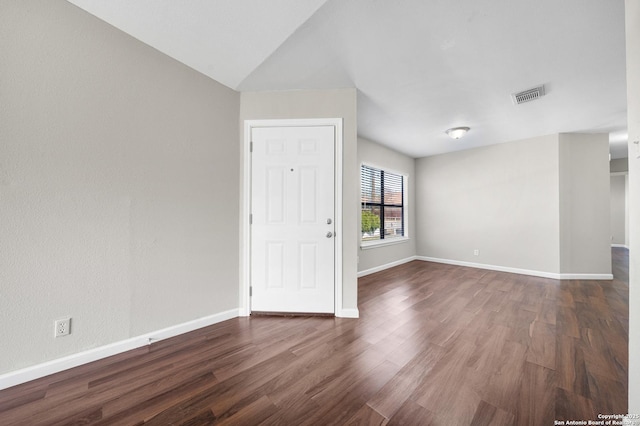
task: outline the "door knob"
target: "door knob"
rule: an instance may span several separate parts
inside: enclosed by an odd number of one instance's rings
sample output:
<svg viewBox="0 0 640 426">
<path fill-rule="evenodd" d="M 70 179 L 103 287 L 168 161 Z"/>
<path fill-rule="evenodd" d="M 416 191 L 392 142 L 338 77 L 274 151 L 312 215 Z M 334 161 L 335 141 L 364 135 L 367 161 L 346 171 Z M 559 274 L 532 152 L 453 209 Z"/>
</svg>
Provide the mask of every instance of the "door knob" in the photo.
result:
<svg viewBox="0 0 640 426">
<path fill-rule="evenodd" d="M 331 224 L 332 223 L 332 219 L 330 218 L 329 217 L 326 221 L 327 224 Z"/>
<path fill-rule="evenodd" d="M 330 231 L 328 232 L 327 232 L 326 236 L 327 238 L 331 238 L 333 235 L 334 234 Z"/>
</svg>

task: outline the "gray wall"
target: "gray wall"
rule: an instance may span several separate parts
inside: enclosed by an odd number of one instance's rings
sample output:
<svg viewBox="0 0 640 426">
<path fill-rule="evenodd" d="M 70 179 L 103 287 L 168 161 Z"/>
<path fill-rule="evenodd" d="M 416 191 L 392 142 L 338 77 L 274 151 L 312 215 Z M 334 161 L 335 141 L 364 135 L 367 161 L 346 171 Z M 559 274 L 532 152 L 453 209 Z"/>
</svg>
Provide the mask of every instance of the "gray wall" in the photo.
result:
<svg viewBox="0 0 640 426">
<path fill-rule="evenodd" d="M 629 245 L 629 210 L 628 206 L 629 176 L 629 158 L 623 158 L 610 160 L 611 184 L 611 222 L 612 244 Z M 620 189 L 623 185 L 624 192 L 621 196 Z M 620 213 L 623 208 L 623 213 Z"/>
<path fill-rule="evenodd" d="M 610 199 L 609 146 L 607 134 L 559 134 L 560 172 L 560 242 L 561 272 L 572 274 L 611 274 L 610 227 Z"/>
<path fill-rule="evenodd" d="M 0 373 L 6 372 L 238 307 L 239 178 L 237 173 L 239 94 L 171 59 L 63 1 L 1 1 L 0 6 L 0 227 L 0 309 L 3 325 L 0 329 Z M 53 339 L 54 319 L 73 316 L 71 336 Z"/>
<path fill-rule="evenodd" d="M 560 274 L 574 275 L 579 274 L 606 275 L 611 274 L 610 251 L 610 216 L 608 138 L 606 134 L 562 134 L 540 137 L 416 160 L 417 192 L 417 255 L 425 257 L 531 271 L 553 276 Z M 479 255 L 473 255 L 477 248 Z"/>
<path fill-rule="evenodd" d="M 343 118 L 343 248 L 343 309 L 357 310 L 357 253 L 359 238 L 358 225 L 359 205 L 359 170 L 357 160 L 357 102 L 355 89 L 339 89 L 335 90 L 311 90 L 267 92 L 242 92 L 241 97 L 240 125 L 246 120 L 276 119 L 331 118 Z"/>
<path fill-rule="evenodd" d="M 365 271 L 410 258 L 416 255 L 415 200 L 415 160 L 411 157 L 404 155 L 364 138 L 358 138 L 358 164 L 366 164 L 402 174 L 408 177 L 405 207 L 408 211 L 408 224 L 407 228 L 409 239 L 400 243 L 386 246 L 376 246 L 365 249 L 360 249 L 359 254 L 358 272 Z M 360 221 L 357 228 L 360 229 Z"/>
<path fill-rule="evenodd" d="M 416 175 L 417 255 L 428 257 L 537 271 L 556 273 L 560 272 L 559 253 L 559 192 L 558 135 L 553 135 L 424 158 L 416 160 Z M 479 256 L 474 256 L 474 249 L 479 249 Z"/>
<path fill-rule="evenodd" d="M 610 162 L 610 173 L 628 172 L 628 158 L 621 158 L 619 159 L 612 159 Z"/>
<path fill-rule="evenodd" d="M 627 82 L 629 161 L 629 195 L 628 199 L 629 211 L 630 273 L 629 294 L 629 413 L 640 413 L 640 357 L 640 191 L 640 146 L 633 143 L 640 140 L 640 75 L 640 3 L 636 0 L 625 0 L 626 54 Z"/>
<path fill-rule="evenodd" d="M 628 246 L 627 217 L 626 199 L 627 187 L 626 183 L 627 179 L 627 175 L 623 174 L 612 175 L 610 178 L 610 202 L 611 244 Z"/>
</svg>

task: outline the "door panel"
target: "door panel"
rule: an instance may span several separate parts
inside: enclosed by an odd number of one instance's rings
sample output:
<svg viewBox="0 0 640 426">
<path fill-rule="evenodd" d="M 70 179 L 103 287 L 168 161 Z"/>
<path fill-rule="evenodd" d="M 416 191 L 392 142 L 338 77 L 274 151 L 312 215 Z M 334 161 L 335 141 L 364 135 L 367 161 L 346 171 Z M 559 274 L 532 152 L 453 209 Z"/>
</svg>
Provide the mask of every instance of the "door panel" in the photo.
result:
<svg viewBox="0 0 640 426">
<path fill-rule="evenodd" d="M 267 206 L 267 224 L 276 225 L 285 223 L 285 201 L 286 199 L 285 174 L 284 168 L 280 167 L 276 168 L 271 167 L 267 169 L 266 184 L 266 193 L 270 195 L 266 198 Z"/>
<path fill-rule="evenodd" d="M 310 127 L 269 127 L 252 129 L 252 190 L 251 261 L 252 311 L 334 313 L 334 261 L 335 241 L 333 237 L 334 227 L 334 172 L 335 128 L 331 126 L 314 126 Z"/>
</svg>

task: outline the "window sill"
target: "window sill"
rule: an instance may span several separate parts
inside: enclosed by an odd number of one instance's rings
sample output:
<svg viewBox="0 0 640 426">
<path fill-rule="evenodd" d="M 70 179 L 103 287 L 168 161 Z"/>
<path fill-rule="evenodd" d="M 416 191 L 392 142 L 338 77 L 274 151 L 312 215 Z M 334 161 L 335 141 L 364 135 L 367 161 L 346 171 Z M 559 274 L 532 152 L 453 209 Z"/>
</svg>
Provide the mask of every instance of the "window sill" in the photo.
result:
<svg viewBox="0 0 640 426">
<path fill-rule="evenodd" d="M 365 250 L 371 249 L 379 247 L 392 245 L 404 243 L 409 241 L 409 237 L 403 237 L 385 241 L 386 240 L 371 241 L 361 242 L 360 249 Z"/>
</svg>

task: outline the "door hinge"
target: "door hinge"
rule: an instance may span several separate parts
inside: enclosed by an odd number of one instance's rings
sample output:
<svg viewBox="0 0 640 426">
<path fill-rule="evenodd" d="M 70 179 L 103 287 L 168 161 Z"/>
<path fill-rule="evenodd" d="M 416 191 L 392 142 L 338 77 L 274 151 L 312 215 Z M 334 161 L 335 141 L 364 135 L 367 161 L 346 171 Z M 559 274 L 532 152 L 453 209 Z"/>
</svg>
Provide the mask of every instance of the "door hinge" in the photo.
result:
<svg viewBox="0 0 640 426">
<path fill-rule="evenodd" d="M 249 150 L 251 154 L 253 151 L 253 141 L 251 141 L 250 144 Z"/>
<path fill-rule="evenodd" d="M 249 289 L 249 295 L 251 298 L 252 294 L 252 286 L 250 286 Z"/>
<path fill-rule="evenodd" d="M 252 224 L 252 220 L 253 216 L 251 213 L 249 216 L 249 222 L 250 226 Z"/>
</svg>

